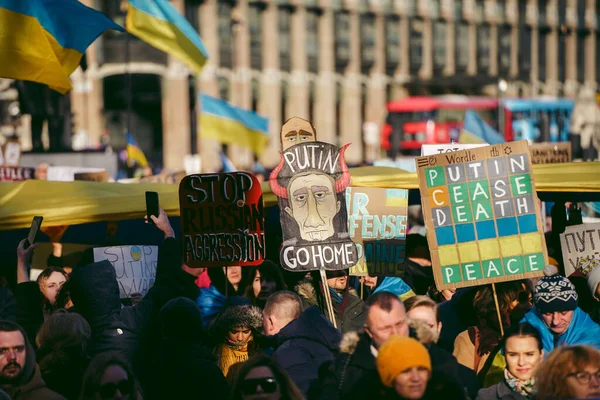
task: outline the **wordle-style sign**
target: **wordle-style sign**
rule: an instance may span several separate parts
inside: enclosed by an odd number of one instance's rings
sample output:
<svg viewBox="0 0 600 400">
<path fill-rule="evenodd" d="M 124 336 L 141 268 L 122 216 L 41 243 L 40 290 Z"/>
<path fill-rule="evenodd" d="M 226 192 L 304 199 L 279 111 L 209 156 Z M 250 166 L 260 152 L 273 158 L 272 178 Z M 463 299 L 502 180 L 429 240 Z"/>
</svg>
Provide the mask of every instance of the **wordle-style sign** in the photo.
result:
<svg viewBox="0 0 600 400">
<path fill-rule="evenodd" d="M 462 287 L 541 276 L 548 259 L 528 146 L 526 140 L 510 143 L 417 158 L 417 167 L 428 241 L 430 247 L 437 289 Z"/>
</svg>

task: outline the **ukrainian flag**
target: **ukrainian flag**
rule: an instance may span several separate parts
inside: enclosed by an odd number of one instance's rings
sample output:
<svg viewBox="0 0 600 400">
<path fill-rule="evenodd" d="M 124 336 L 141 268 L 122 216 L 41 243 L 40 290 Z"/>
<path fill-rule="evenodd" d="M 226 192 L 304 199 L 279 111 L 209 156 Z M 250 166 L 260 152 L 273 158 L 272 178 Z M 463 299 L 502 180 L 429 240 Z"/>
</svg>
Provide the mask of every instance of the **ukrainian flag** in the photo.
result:
<svg viewBox="0 0 600 400">
<path fill-rule="evenodd" d="M 459 138 L 459 143 L 473 144 L 482 143 L 486 143 L 491 145 L 505 143 L 505 138 L 488 124 L 475 112 L 471 110 L 467 110 L 463 122 L 463 126 Z"/>
<path fill-rule="evenodd" d="M 200 136 L 207 138 L 211 138 L 223 143 L 234 144 L 250 149 L 257 155 L 260 156 L 268 144 L 269 139 L 268 126 L 269 120 L 252 111 L 246 110 L 235 106 L 221 99 L 216 98 L 200 93 L 201 111 L 199 120 Z"/>
<path fill-rule="evenodd" d="M 72 88 L 69 76 L 79 66 L 81 59 L 87 48 L 98 36 L 108 29 L 124 31 L 104 14 L 87 7 L 76 0 L 0 0 L 0 77 L 42 83 L 63 94 L 67 93 Z"/>
<path fill-rule="evenodd" d="M 208 53 L 199 35 L 187 20 L 166 0 L 129 0 L 129 6 L 126 21 L 126 30 L 156 48 L 179 59 L 190 67 L 196 74 L 200 72 L 208 57 Z"/>
<path fill-rule="evenodd" d="M 144 168 L 148 167 L 148 162 L 142 150 L 138 147 L 137 143 L 132 135 L 128 132 L 126 135 L 127 141 L 126 152 L 127 150 L 127 162 L 129 167 L 132 167 L 136 162 L 140 168 Z"/>
</svg>

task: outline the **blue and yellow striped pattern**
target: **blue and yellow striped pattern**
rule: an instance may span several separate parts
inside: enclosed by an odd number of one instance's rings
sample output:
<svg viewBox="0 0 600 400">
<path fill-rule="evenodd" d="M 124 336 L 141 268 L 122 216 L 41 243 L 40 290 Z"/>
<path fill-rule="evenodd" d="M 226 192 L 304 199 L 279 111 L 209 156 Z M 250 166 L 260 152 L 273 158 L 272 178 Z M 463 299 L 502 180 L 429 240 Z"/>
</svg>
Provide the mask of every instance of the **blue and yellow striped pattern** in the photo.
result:
<svg viewBox="0 0 600 400">
<path fill-rule="evenodd" d="M 200 136 L 214 139 L 220 142 L 230 144 L 235 144 L 250 149 L 259 156 L 260 156 L 268 144 L 269 138 L 268 128 L 269 120 L 252 111 L 243 109 L 235 106 L 221 99 L 216 98 L 200 93 L 201 111 L 199 120 Z"/>
<path fill-rule="evenodd" d="M 188 21 L 166 0 L 130 0 L 126 22 L 127 31 L 160 50 L 179 59 L 190 67 L 194 72 L 199 73 L 206 62 L 208 53 L 199 35 Z"/>
<path fill-rule="evenodd" d="M 39 82 L 47 85 L 61 93 L 65 94 L 72 88 L 69 76 L 78 66 L 88 46 L 107 29 L 124 30 L 104 14 L 87 7 L 76 0 L 0 0 L 0 77 Z"/>
<path fill-rule="evenodd" d="M 136 163 L 140 168 L 144 168 L 148 167 L 148 162 L 143 152 L 139 146 L 138 146 L 136 141 L 132 134 L 128 132 L 126 135 L 127 139 L 127 144 L 126 148 L 127 154 L 127 162 L 129 167 L 133 167 Z"/>
<path fill-rule="evenodd" d="M 462 144 L 476 144 L 480 143 L 495 144 L 500 144 L 505 142 L 505 138 L 488 124 L 473 110 L 467 110 L 463 122 L 463 126 L 459 138 L 459 142 Z"/>
</svg>

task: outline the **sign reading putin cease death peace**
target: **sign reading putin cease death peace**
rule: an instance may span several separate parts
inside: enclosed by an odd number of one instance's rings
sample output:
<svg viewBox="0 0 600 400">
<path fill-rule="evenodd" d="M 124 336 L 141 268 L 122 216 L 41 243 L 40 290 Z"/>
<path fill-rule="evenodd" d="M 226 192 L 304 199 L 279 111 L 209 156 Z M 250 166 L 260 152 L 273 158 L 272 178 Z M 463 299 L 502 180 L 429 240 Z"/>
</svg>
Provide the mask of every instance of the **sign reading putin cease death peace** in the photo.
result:
<svg viewBox="0 0 600 400">
<path fill-rule="evenodd" d="M 417 170 L 429 245 L 430 247 L 437 289 L 456 288 L 541 276 L 548 259 L 544 234 L 532 171 L 531 159 L 527 142 L 519 141 L 436 155 L 417 158 Z"/>
<path fill-rule="evenodd" d="M 270 175 L 269 184 L 274 194 L 278 197 L 281 216 L 281 224 L 283 236 L 283 242 L 280 256 L 281 264 L 286 270 L 297 271 L 346 269 L 355 265 L 358 260 L 357 249 L 348 232 L 348 216 L 345 195 L 345 191 L 350 183 L 350 173 L 344 159 L 344 152 L 349 145 L 339 148 L 331 144 L 320 142 L 308 142 L 295 145 L 286 149 L 281 155 L 281 161 Z"/>
<path fill-rule="evenodd" d="M 257 178 L 246 172 L 235 172 L 216 174 L 199 174 L 186 176 L 180 183 L 179 190 L 184 263 L 193 268 L 224 266 L 249 266 L 261 264 L 265 257 L 264 213 L 261 187 Z"/>
<path fill-rule="evenodd" d="M 351 187 L 346 190 L 346 197 L 349 214 L 349 235 L 358 247 L 359 260 L 355 266 L 350 269 L 350 275 L 361 276 L 367 275 L 372 276 L 382 275 L 391 276 L 404 276 L 405 268 L 405 253 L 407 222 L 408 198 L 408 190 L 396 189 Z"/>
</svg>

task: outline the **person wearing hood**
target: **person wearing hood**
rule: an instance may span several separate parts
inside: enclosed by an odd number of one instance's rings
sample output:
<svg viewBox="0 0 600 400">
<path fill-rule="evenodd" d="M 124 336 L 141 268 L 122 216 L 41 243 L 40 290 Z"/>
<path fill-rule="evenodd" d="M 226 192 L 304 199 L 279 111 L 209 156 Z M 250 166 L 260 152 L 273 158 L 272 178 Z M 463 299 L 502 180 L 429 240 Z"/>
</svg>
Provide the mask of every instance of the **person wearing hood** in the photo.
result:
<svg viewBox="0 0 600 400">
<path fill-rule="evenodd" d="M 261 329 L 262 325 L 262 312 L 258 307 L 248 304 L 248 299 L 237 297 L 228 299 L 229 305 L 215 317 L 208 329 L 209 336 L 216 341 L 214 351 L 219 366 L 228 383 L 232 384 L 243 364 L 254 355 L 262 351 Z"/>
<path fill-rule="evenodd" d="M 202 395 L 210 399 L 226 399 L 229 395 L 229 390 L 226 379 L 216 362 L 216 358 L 212 353 L 204 330 L 202 325 L 200 312 L 194 301 L 187 298 L 180 297 L 170 300 L 161 310 L 159 316 L 161 340 L 157 343 L 153 369 L 155 373 L 152 382 L 154 389 L 145 391 L 145 400 L 159 399 L 194 399 L 198 397 L 198 388 L 202 388 Z"/>
<path fill-rule="evenodd" d="M 347 270 L 336 270 L 334 271 L 326 271 L 327 283 L 331 298 L 336 321 L 337 328 L 343 333 L 359 330 L 363 326 L 365 317 L 364 310 L 364 302 L 357 295 L 355 290 L 348 287 L 348 281 Z M 306 281 L 302 282 L 296 287 L 296 291 L 300 296 L 305 308 L 312 306 L 317 306 L 322 311 L 324 315 L 327 315 L 324 299 L 320 299 L 317 293 L 319 289 L 315 289 L 314 284 L 318 279 L 313 276 L 312 281 Z"/>
<path fill-rule="evenodd" d="M 317 307 L 309 307 L 302 313 L 302 301 L 298 295 L 289 291 L 279 291 L 270 296 L 263 311 L 264 332 L 268 336 L 273 336 L 274 348 L 273 357 L 289 375 L 305 397 L 315 390 L 314 385 L 318 383 L 319 373 L 320 368 L 326 363 L 334 360 L 341 337 L 340 333 L 323 315 Z"/>
<path fill-rule="evenodd" d="M 536 284 L 533 297 L 534 303 L 534 308 L 526 314 L 521 322 L 527 322 L 534 326 L 541 334 L 544 353 L 548 354 L 557 347 L 561 345 L 590 345 L 600 349 L 600 325 L 596 324 L 585 312 L 578 307 L 578 295 L 572 283 L 567 279 L 557 274 L 551 275 L 556 270 L 546 267 L 544 273 L 549 276 L 542 277 Z"/>
<path fill-rule="evenodd" d="M 61 400 L 65 398 L 59 394 L 54 392 L 47 388 L 35 359 L 35 352 L 22 327 L 14 322 L 5 320 L 0 320 L 0 389 L 4 390 L 13 400 Z"/>
</svg>

